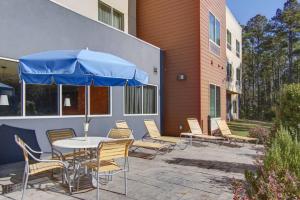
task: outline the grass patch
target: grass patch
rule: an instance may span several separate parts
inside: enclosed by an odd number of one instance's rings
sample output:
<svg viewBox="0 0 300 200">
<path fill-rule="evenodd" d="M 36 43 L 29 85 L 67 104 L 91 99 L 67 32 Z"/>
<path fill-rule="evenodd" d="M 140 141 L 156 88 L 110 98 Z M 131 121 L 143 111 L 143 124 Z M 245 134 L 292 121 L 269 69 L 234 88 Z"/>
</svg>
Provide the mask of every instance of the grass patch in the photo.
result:
<svg viewBox="0 0 300 200">
<path fill-rule="evenodd" d="M 228 125 L 232 133 L 232 134 L 242 136 L 248 136 L 249 134 L 249 130 L 254 127 L 259 126 L 261 126 L 267 128 L 271 128 L 272 124 L 273 123 L 267 122 L 258 121 L 248 120 L 233 120 L 235 121 L 228 122 Z"/>
</svg>

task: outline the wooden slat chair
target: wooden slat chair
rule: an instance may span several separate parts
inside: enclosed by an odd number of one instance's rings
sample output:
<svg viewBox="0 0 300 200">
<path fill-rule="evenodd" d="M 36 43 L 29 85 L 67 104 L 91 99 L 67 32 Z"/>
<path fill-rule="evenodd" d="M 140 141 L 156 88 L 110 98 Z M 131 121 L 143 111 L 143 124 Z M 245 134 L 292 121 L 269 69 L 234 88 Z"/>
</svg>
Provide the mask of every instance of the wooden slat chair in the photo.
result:
<svg viewBox="0 0 300 200">
<path fill-rule="evenodd" d="M 177 146 L 181 149 L 184 149 L 185 149 L 187 145 L 186 145 L 182 148 L 181 147 L 181 146 L 184 141 L 177 137 L 165 136 L 161 136 L 161 134 L 154 120 L 152 119 L 148 119 L 150 120 L 144 120 L 144 123 L 146 127 L 147 131 L 146 135 L 150 137 L 152 140 L 160 142 L 167 143 L 171 144 L 173 147 Z"/>
<path fill-rule="evenodd" d="M 122 172 L 124 173 L 125 191 L 125 195 L 127 195 L 127 174 L 129 167 L 128 156 L 128 152 L 130 147 L 133 142 L 133 139 L 121 139 L 117 140 L 101 142 L 100 143 L 97 149 L 97 158 L 94 160 L 82 164 L 92 173 L 92 175 L 97 181 L 97 199 L 99 200 L 100 196 L 99 192 L 100 180 L 101 175 L 105 177 L 114 175 Z M 120 164 L 119 160 L 123 160 L 122 164 Z"/>
<path fill-rule="evenodd" d="M 256 138 L 247 137 L 235 135 L 232 134 L 225 120 L 218 120 L 217 123 L 219 127 L 221 133 L 223 137 L 227 139 L 231 142 L 234 141 L 234 142 L 236 141 L 249 142 L 253 142 L 257 143 L 258 141 L 258 139 Z"/>
<path fill-rule="evenodd" d="M 71 195 L 72 191 L 72 188 L 70 178 L 68 174 L 68 163 L 64 162 L 60 160 L 46 160 L 37 158 L 32 154 L 42 154 L 42 152 L 39 152 L 32 149 L 19 137 L 15 134 L 15 141 L 20 148 L 22 149 L 24 157 L 25 163 L 22 185 L 22 195 L 21 199 L 23 200 L 26 188 L 28 183 L 28 179 L 30 175 L 35 175 L 44 172 L 56 169 L 61 169 L 63 173 L 62 177 L 63 177 L 62 181 L 66 180 L 66 181 L 69 185 L 69 190 Z M 30 157 L 36 162 L 32 163 L 29 160 Z"/>
<path fill-rule="evenodd" d="M 224 138 L 222 137 L 214 136 L 203 134 L 202 130 L 198 121 L 196 118 L 187 118 L 187 120 L 190 130 L 190 132 L 186 133 L 181 133 L 180 136 L 189 137 L 190 139 L 190 144 L 192 145 L 193 138 L 197 138 L 207 140 L 224 140 Z"/>
<path fill-rule="evenodd" d="M 76 137 L 76 134 L 74 130 L 70 128 L 66 129 L 58 129 L 50 130 L 46 131 L 47 136 L 50 144 L 51 146 L 52 156 L 55 160 L 58 157 L 63 160 L 70 161 L 74 161 L 74 158 L 78 158 L 87 156 L 88 152 L 84 150 L 77 150 L 79 151 L 74 150 L 73 152 L 63 153 L 57 149 L 52 145 L 54 141 L 65 139 Z"/>
<path fill-rule="evenodd" d="M 170 145 L 166 144 L 154 143 L 154 142 L 139 140 L 134 140 L 132 146 L 134 149 L 133 151 L 138 149 L 141 148 L 153 150 L 155 151 L 155 154 L 153 154 L 153 158 L 158 154 L 164 150 L 166 151 L 167 150 L 170 148 Z M 114 139 L 125 138 L 129 138 L 132 136 L 133 140 L 134 138 L 132 129 L 129 128 L 126 122 L 127 121 L 117 121 L 116 124 L 117 129 L 111 129 L 107 137 L 114 138 Z"/>
</svg>

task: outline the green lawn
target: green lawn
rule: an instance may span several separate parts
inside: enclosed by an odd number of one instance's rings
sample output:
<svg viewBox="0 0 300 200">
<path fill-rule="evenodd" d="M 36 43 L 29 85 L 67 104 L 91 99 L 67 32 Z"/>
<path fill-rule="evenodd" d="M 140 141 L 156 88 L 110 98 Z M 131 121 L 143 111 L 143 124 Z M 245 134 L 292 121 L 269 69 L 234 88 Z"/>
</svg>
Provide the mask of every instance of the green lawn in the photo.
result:
<svg viewBox="0 0 300 200">
<path fill-rule="evenodd" d="M 249 128 L 250 129 L 256 126 L 260 126 L 268 128 L 271 128 L 272 124 L 273 123 L 267 122 L 258 121 L 248 120 L 237 120 L 229 122 L 228 121 L 228 125 L 232 133 L 232 134 L 237 135 L 244 136 L 248 136 L 249 132 Z"/>
</svg>

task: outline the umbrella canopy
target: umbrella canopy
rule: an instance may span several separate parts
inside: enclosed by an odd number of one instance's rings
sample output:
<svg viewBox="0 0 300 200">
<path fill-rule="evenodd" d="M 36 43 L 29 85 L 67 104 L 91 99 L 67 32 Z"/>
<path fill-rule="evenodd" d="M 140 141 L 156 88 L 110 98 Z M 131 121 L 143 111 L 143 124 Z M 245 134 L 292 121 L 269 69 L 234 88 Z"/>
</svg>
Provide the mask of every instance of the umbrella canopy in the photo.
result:
<svg viewBox="0 0 300 200">
<path fill-rule="evenodd" d="M 51 84 L 53 83 L 67 85 L 90 85 L 94 84 L 96 86 L 122 86 L 126 84 L 130 86 L 136 86 L 143 85 L 148 83 L 148 77 L 147 73 L 137 68 L 135 64 L 129 62 L 123 59 L 108 53 L 96 52 L 88 50 L 59 50 L 57 51 L 51 51 L 34 54 L 22 57 L 19 61 L 19 71 L 20 79 L 25 81 L 25 83 L 34 84 Z"/>
<path fill-rule="evenodd" d="M 8 85 L 4 84 L 0 82 L 0 95 L 5 95 L 12 96 L 14 93 L 14 88 Z"/>
</svg>

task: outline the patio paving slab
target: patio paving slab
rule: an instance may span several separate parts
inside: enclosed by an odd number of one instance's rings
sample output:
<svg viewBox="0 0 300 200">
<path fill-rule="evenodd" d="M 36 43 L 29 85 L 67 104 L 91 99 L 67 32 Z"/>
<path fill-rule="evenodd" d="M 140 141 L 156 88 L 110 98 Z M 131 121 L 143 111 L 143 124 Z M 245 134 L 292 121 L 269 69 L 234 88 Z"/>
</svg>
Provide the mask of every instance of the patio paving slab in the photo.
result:
<svg viewBox="0 0 300 200">
<path fill-rule="evenodd" d="M 164 155 L 158 155 L 154 160 L 145 159 L 139 157 L 144 157 L 148 153 L 134 153 L 134 157 L 130 157 L 130 171 L 128 175 L 128 196 L 121 195 L 124 191 L 124 181 L 122 175 L 113 176 L 113 181 L 106 185 L 101 187 L 100 194 L 102 200 L 197 200 L 206 199 L 219 200 L 232 199 L 232 190 L 231 186 L 233 179 L 243 179 L 244 175 L 244 170 L 254 170 L 255 167 L 253 163 L 257 154 L 262 150 L 262 146 L 249 144 L 241 145 L 221 145 L 205 142 L 194 142 L 194 146 L 190 146 L 184 150 L 177 149 Z M 70 196 L 60 184 L 54 182 L 44 175 L 28 182 L 33 188 L 27 190 L 25 199 L 50 200 L 67 200 L 96 199 L 96 190 L 91 188 L 87 189 L 82 189 Z M 16 174 L 14 178 L 16 183 L 17 178 L 22 172 L 7 166 L 0 166 L 0 185 L 7 183 L 13 179 L 9 180 L 7 174 Z M 21 191 L 17 191 L 0 196 L 0 200 L 5 199 L 20 199 Z M 88 182 L 88 178 L 83 178 L 81 184 Z M 19 164 L 14 166 L 23 166 Z"/>
</svg>

